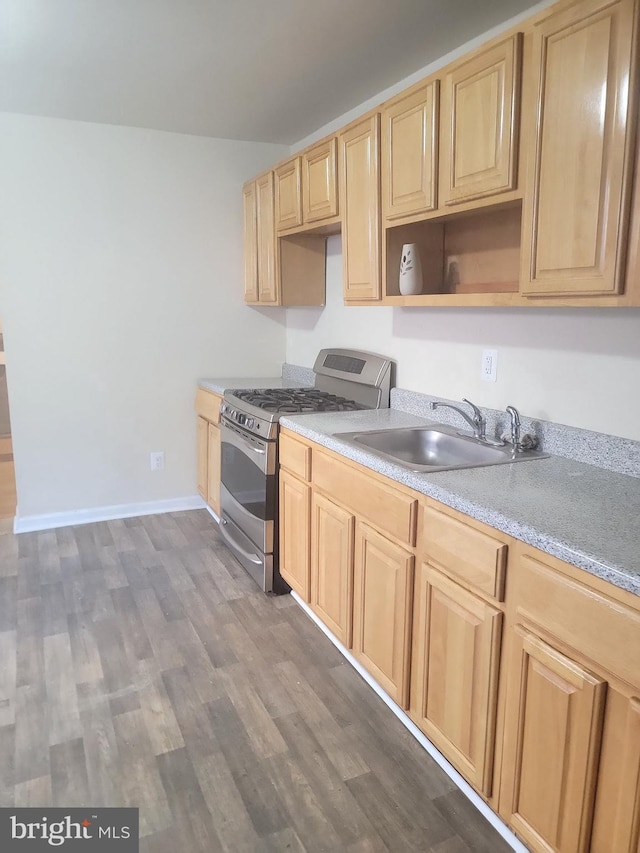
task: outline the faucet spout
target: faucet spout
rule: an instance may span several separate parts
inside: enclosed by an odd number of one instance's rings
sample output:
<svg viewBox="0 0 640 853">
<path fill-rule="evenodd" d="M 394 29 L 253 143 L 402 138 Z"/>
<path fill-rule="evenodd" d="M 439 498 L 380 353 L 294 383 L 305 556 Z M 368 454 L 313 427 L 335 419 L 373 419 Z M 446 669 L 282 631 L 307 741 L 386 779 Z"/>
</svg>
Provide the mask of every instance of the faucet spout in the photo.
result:
<svg viewBox="0 0 640 853">
<path fill-rule="evenodd" d="M 472 429 L 475 438 L 481 440 L 486 440 L 486 421 L 479 408 L 470 401 L 465 398 L 462 400 L 472 407 L 473 413 L 472 417 L 460 408 L 454 405 L 438 401 L 431 401 L 430 408 L 434 410 L 441 407 L 452 409 L 462 416 Z"/>
</svg>

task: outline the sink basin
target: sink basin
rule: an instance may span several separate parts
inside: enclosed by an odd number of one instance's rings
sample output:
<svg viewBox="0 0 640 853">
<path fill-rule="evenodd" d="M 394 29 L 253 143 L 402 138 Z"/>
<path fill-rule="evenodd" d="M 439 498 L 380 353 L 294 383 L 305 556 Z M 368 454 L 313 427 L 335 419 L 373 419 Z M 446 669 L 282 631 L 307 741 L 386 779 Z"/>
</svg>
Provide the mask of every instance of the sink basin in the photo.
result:
<svg viewBox="0 0 640 853">
<path fill-rule="evenodd" d="M 391 429 L 365 432 L 337 433 L 334 437 L 414 471 L 430 472 L 463 468 L 480 467 L 545 458 L 547 454 L 535 451 L 514 452 L 511 445 L 493 446 L 471 436 L 461 434 L 446 426 L 438 424 L 414 428 Z"/>
</svg>

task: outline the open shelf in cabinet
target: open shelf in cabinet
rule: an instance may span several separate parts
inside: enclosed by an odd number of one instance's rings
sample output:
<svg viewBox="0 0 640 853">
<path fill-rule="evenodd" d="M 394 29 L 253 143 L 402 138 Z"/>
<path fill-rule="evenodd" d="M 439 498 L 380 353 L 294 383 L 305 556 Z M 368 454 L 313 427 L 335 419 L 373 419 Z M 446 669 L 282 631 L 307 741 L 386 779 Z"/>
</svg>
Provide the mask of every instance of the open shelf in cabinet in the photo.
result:
<svg viewBox="0 0 640 853">
<path fill-rule="evenodd" d="M 421 221 L 387 226 L 384 244 L 384 279 L 383 302 L 396 305 L 477 304 L 512 304 L 520 302 L 519 289 L 522 202 L 516 201 L 507 205 Z M 421 294 L 404 296 L 399 291 L 399 271 L 403 244 L 414 243 L 419 247 L 423 276 L 423 290 Z"/>
</svg>

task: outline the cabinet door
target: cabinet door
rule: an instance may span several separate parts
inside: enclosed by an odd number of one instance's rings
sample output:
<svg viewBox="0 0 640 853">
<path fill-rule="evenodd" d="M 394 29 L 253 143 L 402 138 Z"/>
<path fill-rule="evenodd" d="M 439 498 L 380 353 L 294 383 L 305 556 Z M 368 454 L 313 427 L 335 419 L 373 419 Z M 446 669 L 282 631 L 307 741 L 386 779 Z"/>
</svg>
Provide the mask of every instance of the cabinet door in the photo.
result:
<svg viewBox="0 0 640 853">
<path fill-rule="evenodd" d="M 320 495 L 315 493 L 313 500 L 312 547 L 311 574 L 311 607 L 327 626 L 346 647 L 350 648 L 352 643 L 353 583 L 354 533 L 355 520 L 353 514 Z"/>
<path fill-rule="evenodd" d="M 627 221 L 625 200 L 629 179 L 629 102 L 635 99 L 635 86 L 629 80 L 633 33 L 633 0 L 609 3 L 602 0 L 589 0 L 544 18 L 535 28 L 533 74 L 540 85 L 537 95 L 537 138 L 535 150 L 530 153 L 524 208 L 521 289 L 525 294 L 613 294 L 621 291 L 621 247 L 625 244 Z"/>
<path fill-rule="evenodd" d="M 435 209 L 437 180 L 436 166 L 437 136 L 438 80 L 432 82 L 403 97 L 399 97 L 387 106 L 382 116 L 382 166 L 384 215 L 386 219 L 392 219 L 405 215 L 415 214 Z"/>
<path fill-rule="evenodd" d="M 250 182 L 243 187 L 243 242 L 244 264 L 244 301 L 249 302 L 256 302 L 258 298 L 258 262 L 256 189 L 255 182 Z"/>
<path fill-rule="evenodd" d="M 206 502 L 208 499 L 208 423 L 203 417 L 197 417 L 197 485 L 198 491 Z"/>
<path fill-rule="evenodd" d="M 354 580 L 353 653 L 396 703 L 406 709 L 408 705 L 414 562 L 412 555 L 365 524 L 358 523 L 356 529 Z"/>
<path fill-rule="evenodd" d="M 274 189 L 273 174 L 269 172 L 256 180 L 257 234 L 258 302 L 269 304 L 277 304 L 279 296 L 278 292 L 276 268 L 276 240 L 274 220 Z"/>
<path fill-rule="evenodd" d="M 342 181 L 342 236 L 344 300 L 379 300 L 381 295 L 380 214 L 379 118 L 377 114 L 354 125 L 341 135 L 341 143 L 343 170 Z"/>
<path fill-rule="evenodd" d="M 309 557 L 310 543 L 310 515 L 311 511 L 310 486 L 285 471 L 280 470 L 279 522 L 280 573 L 287 582 L 307 603 L 310 599 L 310 561 Z"/>
<path fill-rule="evenodd" d="M 486 796 L 491 796 L 498 684 L 498 666 L 501 639 L 502 613 L 464 589 L 428 564 L 421 564 L 416 590 L 412 669 L 411 716 L 436 746 L 473 785 Z"/>
<path fill-rule="evenodd" d="M 275 170 L 275 192 L 276 226 L 278 231 L 302 225 L 300 157 L 294 157 L 293 159 L 282 165 Z"/>
<path fill-rule="evenodd" d="M 337 155 L 337 140 L 335 137 L 314 147 L 302 155 L 302 181 L 303 219 L 305 223 L 309 223 L 337 216 L 338 212 Z"/>
<path fill-rule="evenodd" d="M 441 192 L 443 204 L 452 205 L 476 198 L 484 197 L 514 189 L 517 182 L 517 126 L 520 92 L 520 69 L 521 35 L 517 34 L 504 42 L 474 55 L 471 59 L 458 65 L 447 74 L 443 89 L 441 167 Z"/>
<path fill-rule="evenodd" d="M 220 491 L 221 469 L 221 447 L 220 430 L 215 424 L 208 424 L 208 450 L 207 454 L 208 464 L 207 487 L 207 502 L 219 517 L 220 514 Z"/>
<path fill-rule="evenodd" d="M 503 763 L 504 795 L 509 798 L 507 820 L 533 851 L 560 851 L 564 853 L 581 853 L 589 849 L 606 686 L 605 682 L 519 625 L 511 632 Z"/>
</svg>

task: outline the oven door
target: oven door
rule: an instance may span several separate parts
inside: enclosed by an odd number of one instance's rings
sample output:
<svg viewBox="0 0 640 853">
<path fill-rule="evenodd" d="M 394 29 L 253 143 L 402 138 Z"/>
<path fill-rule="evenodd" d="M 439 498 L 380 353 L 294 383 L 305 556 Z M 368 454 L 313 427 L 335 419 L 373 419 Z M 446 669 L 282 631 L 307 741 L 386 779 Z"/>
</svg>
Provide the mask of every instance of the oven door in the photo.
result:
<svg viewBox="0 0 640 853">
<path fill-rule="evenodd" d="M 230 520 L 234 526 L 264 554 L 272 554 L 274 549 L 274 526 L 277 496 L 277 468 L 276 464 L 277 442 L 262 440 L 223 418 L 221 424 L 221 508 L 222 520 Z"/>
</svg>

